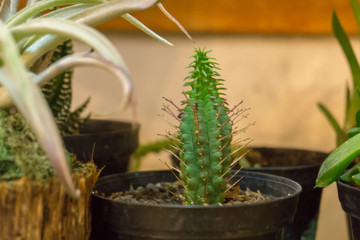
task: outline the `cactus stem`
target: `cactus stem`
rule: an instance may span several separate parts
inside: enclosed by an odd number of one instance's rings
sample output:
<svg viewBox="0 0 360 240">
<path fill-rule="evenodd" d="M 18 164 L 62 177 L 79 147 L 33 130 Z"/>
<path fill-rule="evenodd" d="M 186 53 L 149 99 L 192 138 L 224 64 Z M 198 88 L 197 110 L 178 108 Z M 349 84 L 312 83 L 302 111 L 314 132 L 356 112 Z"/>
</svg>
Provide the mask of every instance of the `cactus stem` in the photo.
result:
<svg viewBox="0 0 360 240">
<path fill-rule="evenodd" d="M 220 136 L 222 137 L 218 140 L 221 141 L 231 136 L 233 134 L 231 133 L 225 136 Z"/>
<path fill-rule="evenodd" d="M 231 141 L 228 141 L 227 143 L 222 146 L 219 146 L 219 151 L 222 152 L 225 147 L 229 145 Z"/>
<path fill-rule="evenodd" d="M 245 173 L 244 176 L 240 177 L 239 179 L 230 186 L 228 187 L 227 188 L 224 192 L 225 193 L 235 186 L 237 184 L 243 179 L 246 177 L 247 173 Z M 240 169 L 235 173 L 237 174 L 241 169 Z M 235 175 L 232 176 L 232 177 L 233 178 Z"/>
<path fill-rule="evenodd" d="M 217 121 L 223 108 L 225 104 L 226 103 L 222 103 L 220 108 L 217 114 L 216 115 L 216 119 Z"/>
<path fill-rule="evenodd" d="M 218 131 L 219 131 L 226 125 L 231 122 L 231 120 L 229 117 L 224 123 L 220 125 L 219 123 L 219 126 Z"/>
</svg>

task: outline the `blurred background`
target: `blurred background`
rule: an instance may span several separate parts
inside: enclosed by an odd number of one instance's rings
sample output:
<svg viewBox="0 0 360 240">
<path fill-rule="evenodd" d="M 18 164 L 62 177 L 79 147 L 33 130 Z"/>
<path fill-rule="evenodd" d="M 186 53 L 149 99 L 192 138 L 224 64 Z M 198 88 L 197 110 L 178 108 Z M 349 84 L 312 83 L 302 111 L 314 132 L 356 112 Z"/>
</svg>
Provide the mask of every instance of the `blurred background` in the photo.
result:
<svg viewBox="0 0 360 240">
<path fill-rule="evenodd" d="M 257 122 L 247 132 L 248 136 L 254 139 L 253 146 L 287 147 L 328 152 L 335 148 L 335 134 L 317 106 L 318 101 L 324 103 L 341 123 L 343 119 L 345 102 L 345 86 L 351 83 L 351 75 L 345 58 L 338 43 L 332 33 L 331 24 L 332 13 L 335 9 L 346 32 L 350 34 L 354 49 L 358 53 L 360 44 L 357 35 L 357 30 L 349 2 L 345 0 L 295 0 L 291 1 L 281 0 L 180 0 L 164 0 L 163 4 L 171 14 L 180 21 L 193 37 L 194 42 L 188 39 L 156 7 L 133 15 L 146 25 L 173 43 L 174 47 L 167 46 L 140 32 L 124 20 L 120 18 L 99 27 L 114 43 L 126 61 L 131 72 L 135 86 L 135 106 L 120 114 L 112 115 L 105 118 L 140 122 L 141 127 L 140 134 L 140 145 L 162 139 L 157 135 L 173 129 L 161 118 L 162 97 L 170 98 L 177 103 L 183 100 L 182 91 L 183 80 L 190 70 L 185 68 L 190 62 L 194 47 L 205 47 L 220 64 L 222 78 L 226 80 L 225 84 L 229 105 L 234 105 L 243 100 L 243 107 L 251 107 L 250 116 L 243 123 Z M 75 71 L 74 92 L 74 108 L 91 96 L 89 111 L 94 115 L 111 109 L 117 105 L 121 88 L 109 74 L 100 70 L 83 68 Z M 346 234 L 345 219 L 338 200 L 336 187 L 334 184 L 324 190 L 320 212 L 317 240 L 334 239 L 345 239 Z M 148 156 L 142 163 L 142 170 L 167 168 L 157 159 L 168 160 L 167 154 Z M 76 48 L 84 50 L 84 46 L 77 44 Z"/>
</svg>

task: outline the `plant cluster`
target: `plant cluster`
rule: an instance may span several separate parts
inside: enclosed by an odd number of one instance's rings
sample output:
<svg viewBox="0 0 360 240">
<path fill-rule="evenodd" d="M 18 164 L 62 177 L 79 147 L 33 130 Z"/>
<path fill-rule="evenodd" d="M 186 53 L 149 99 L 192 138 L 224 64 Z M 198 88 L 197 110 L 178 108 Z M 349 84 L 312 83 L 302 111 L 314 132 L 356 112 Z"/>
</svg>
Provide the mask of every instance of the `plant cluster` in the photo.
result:
<svg viewBox="0 0 360 240">
<path fill-rule="evenodd" d="M 352 182 L 360 184 L 360 167 L 359 163 L 346 170 L 349 166 L 360 153 L 360 70 L 360 66 L 350 42 L 335 12 L 334 11 L 332 19 L 332 27 L 335 36 L 342 48 L 350 68 L 352 76 L 352 91 L 348 86 L 346 93 L 346 100 L 344 124 L 342 128 L 327 108 L 321 104 L 319 104 L 320 109 L 324 112 L 336 133 L 336 141 L 337 147 L 328 157 L 322 165 L 319 172 L 316 183 L 316 187 L 324 187 L 330 184 L 340 178 L 345 181 Z M 350 0 L 353 11 L 357 24 L 360 35 L 360 7 L 358 1 L 354 0 Z"/>
<path fill-rule="evenodd" d="M 132 90 L 132 82 L 129 71 L 120 54 L 112 43 L 102 34 L 91 27 L 116 17 L 120 16 L 147 34 L 169 45 L 173 45 L 159 36 L 128 13 L 146 9 L 154 5 L 158 6 L 169 18 L 177 23 L 166 11 L 159 0 L 58 0 L 28 0 L 26 7 L 18 9 L 19 0 L 2 0 L 0 8 L 0 109 L 7 109 L 15 105 L 31 128 L 51 163 L 57 175 L 71 193 L 75 196 L 76 192 L 70 176 L 70 172 L 61 138 L 50 109 L 42 92 L 40 86 L 62 73 L 66 74 L 59 90 L 62 91 L 69 85 L 67 70 L 78 66 L 87 65 L 104 68 L 114 74 L 122 86 L 122 98 L 116 110 L 123 110 L 129 103 Z M 61 57 L 52 63 L 54 52 L 59 45 L 70 39 L 82 42 L 90 47 L 93 51 L 82 53 L 75 53 Z M 58 117 L 67 123 L 82 110 L 75 111 L 73 115 L 64 114 L 63 109 L 57 108 L 55 99 L 55 104 L 52 109 Z M 67 100 L 66 106 L 67 110 L 71 96 L 59 94 Z M 50 94 L 46 94 L 50 103 L 54 100 Z"/>
</svg>

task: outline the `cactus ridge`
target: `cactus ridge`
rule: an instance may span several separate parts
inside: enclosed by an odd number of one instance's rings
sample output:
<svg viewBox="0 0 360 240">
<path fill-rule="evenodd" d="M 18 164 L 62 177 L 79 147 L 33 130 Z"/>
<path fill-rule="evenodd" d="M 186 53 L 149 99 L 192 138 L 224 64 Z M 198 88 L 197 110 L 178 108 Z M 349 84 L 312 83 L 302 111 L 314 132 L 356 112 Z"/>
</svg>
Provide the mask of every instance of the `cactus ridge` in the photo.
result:
<svg viewBox="0 0 360 240">
<path fill-rule="evenodd" d="M 231 159 L 231 150 L 230 143 L 232 139 L 231 133 L 232 129 L 231 122 L 227 114 L 228 110 L 226 106 L 226 102 L 221 91 L 225 89 L 219 76 L 217 64 L 214 59 L 207 56 L 209 51 L 195 49 L 196 54 L 193 56 L 194 60 L 188 67 L 193 69 L 185 80 L 188 81 L 183 85 L 190 87 L 190 91 L 186 91 L 187 103 L 183 110 L 182 121 L 180 125 L 179 141 L 182 143 L 180 147 L 181 148 L 180 155 L 181 160 L 180 167 L 181 172 L 180 177 L 184 183 L 185 187 L 185 199 L 188 204 L 216 204 L 224 201 L 227 184 L 225 180 L 230 167 Z"/>
</svg>

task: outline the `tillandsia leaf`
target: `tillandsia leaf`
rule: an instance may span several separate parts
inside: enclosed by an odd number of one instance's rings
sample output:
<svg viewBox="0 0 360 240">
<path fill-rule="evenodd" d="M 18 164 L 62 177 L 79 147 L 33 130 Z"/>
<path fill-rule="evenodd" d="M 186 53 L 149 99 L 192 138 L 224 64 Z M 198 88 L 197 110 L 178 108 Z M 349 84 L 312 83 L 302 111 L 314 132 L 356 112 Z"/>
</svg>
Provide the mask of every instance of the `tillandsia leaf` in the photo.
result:
<svg viewBox="0 0 360 240">
<path fill-rule="evenodd" d="M 163 3 L 158 3 L 157 5 L 159 8 L 165 15 L 166 16 L 177 25 L 182 32 L 191 40 L 193 41 L 192 37 L 191 36 L 187 31 L 180 23 L 180 22 L 169 13 L 162 4 Z"/>
<path fill-rule="evenodd" d="M 229 111 L 225 104 L 225 100 L 220 96 L 220 92 L 217 86 L 219 80 L 216 78 L 219 74 L 215 71 L 217 65 L 207 56 L 208 52 L 196 48 L 193 62 L 190 66 L 192 70 L 184 86 L 190 86 L 192 89 L 186 92 L 187 96 L 186 105 L 184 109 L 179 128 L 179 142 L 181 142 L 180 149 L 180 166 L 181 172 L 180 177 L 185 185 L 184 193 L 188 204 L 215 204 L 223 202 L 225 198 L 225 193 L 227 185 L 225 179 L 230 168 L 231 158 L 231 148 L 230 143 L 232 139 L 232 129 L 231 122 L 227 113 Z"/>
<path fill-rule="evenodd" d="M 122 15 L 123 18 L 136 27 L 151 37 L 152 37 L 170 46 L 173 46 L 173 44 L 160 36 L 147 27 L 142 23 L 131 15 L 129 14 L 126 14 Z"/>
<path fill-rule="evenodd" d="M 97 55 L 93 53 L 79 53 L 71 55 L 62 58 L 34 77 L 34 83 L 41 84 L 55 77 L 59 74 L 66 70 L 79 66 L 91 66 L 103 68 L 113 74 L 117 78 L 126 78 L 130 81 L 129 77 L 126 71 L 120 66 L 108 61 L 102 57 Z M 124 100 L 120 102 L 116 109 L 114 109 L 110 112 L 106 112 L 98 113 L 98 115 L 109 115 L 115 112 L 118 112 L 124 110 L 128 104 L 130 97 L 124 96 Z M 133 91 L 130 89 L 130 93 Z"/>
<path fill-rule="evenodd" d="M 0 4 L 0 19 L 3 21 L 5 21 L 15 14 L 17 11 L 19 3 L 19 0 L 2 0 L 2 1 Z"/>
<path fill-rule="evenodd" d="M 324 187 L 330 184 L 338 179 L 344 171 L 349 165 L 360 153 L 360 134 L 357 134 L 342 144 L 333 151 L 326 159 L 320 168 L 316 182 L 316 187 Z"/>
<path fill-rule="evenodd" d="M 130 96 L 132 89 L 132 82 L 129 75 L 127 67 L 116 49 L 113 45 L 104 35 L 88 26 L 67 20 L 59 19 L 41 19 L 37 20 L 34 20 L 11 29 L 11 32 L 18 40 L 32 34 L 51 33 L 61 35 L 68 39 L 72 38 L 83 42 L 91 47 L 106 60 L 113 69 L 116 65 L 118 69 L 122 69 L 119 71 L 114 71 L 117 75 L 122 86 L 123 96 L 120 103 L 115 111 L 123 110 L 130 100 Z M 26 50 L 23 55 L 26 63 L 26 57 L 34 58 L 35 53 L 39 53 L 36 48 L 34 49 Z M 51 75 L 48 74 L 56 72 L 56 68 L 52 67 L 51 70 L 45 72 L 45 74 L 41 74 L 37 79 L 40 81 Z M 62 62 L 62 66 L 60 64 L 56 67 L 65 66 L 67 62 Z M 79 56 L 75 56 L 74 59 L 79 59 Z M 97 62 L 92 59 L 92 63 Z"/>
<path fill-rule="evenodd" d="M 342 143 L 348 138 L 336 120 L 330 112 L 323 104 L 319 103 L 318 102 L 318 106 L 323 113 L 326 117 L 331 125 L 335 131 L 336 135 L 336 142 L 337 146 L 338 146 Z"/>
<path fill-rule="evenodd" d="M 0 22 L 0 43 L 1 55 L 3 64 L 0 70 L 0 80 L 3 86 L 8 90 L 12 97 L 15 104 L 33 129 L 36 136 L 49 158 L 56 173 L 65 186 L 73 196 L 78 196 L 78 192 L 72 182 L 69 167 L 67 162 L 63 145 L 49 108 L 41 92 L 30 78 L 22 62 L 15 42 L 13 38 L 9 33 L 5 25 Z"/>
<path fill-rule="evenodd" d="M 67 8 L 71 7 L 72 5 L 70 4 L 91 4 L 93 5 L 105 2 L 102 0 L 49 0 L 45 1 L 41 1 L 33 4 L 19 11 L 9 19 L 5 22 L 8 27 L 13 27 L 20 24 L 27 22 L 30 19 L 36 16 L 42 12 L 46 10 L 49 10 L 53 8 L 61 6 L 65 6 L 62 11 L 62 12 L 66 12 Z M 66 5 L 71 5 L 67 7 L 66 6 Z"/>
<path fill-rule="evenodd" d="M 69 20 L 59 19 L 37 19 L 12 28 L 10 30 L 16 40 L 19 40 L 37 34 L 52 34 L 57 35 L 66 40 L 68 39 L 72 39 L 80 41 L 90 46 L 107 60 L 122 66 L 128 72 L 127 67 L 114 45 L 102 34 L 98 31 L 90 27 Z M 34 61 L 50 50 L 58 46 L 62 41 L 58 44 L 52 45 L 45 49 L 26 49 L 23 55 L 25 57 L 31 54 Z"/>
<path fill-rule="evenodd" d="M 118 17 L 126 13 L 130 13 L 134 11 L 144 10 L 151 7 L 161 1 L 159 0 L 140 0 L 136 1 L 130 0 L 112 0 L 92 7 L 73 17 L 72 20 L 93 26 L 100 24 L 116 17 Z"/>
</svg>

